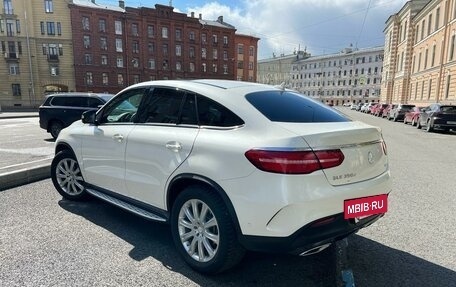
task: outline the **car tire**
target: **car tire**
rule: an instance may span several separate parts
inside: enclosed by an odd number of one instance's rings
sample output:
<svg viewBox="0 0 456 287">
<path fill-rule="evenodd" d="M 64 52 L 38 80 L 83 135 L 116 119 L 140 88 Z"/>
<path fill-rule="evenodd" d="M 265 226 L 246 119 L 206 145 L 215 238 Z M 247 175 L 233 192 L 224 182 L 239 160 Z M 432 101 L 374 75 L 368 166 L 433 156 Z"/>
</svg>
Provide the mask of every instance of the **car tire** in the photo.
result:
<svg viewBox="0 0 456 287">
<path fill-rule="evenodd" d="M 170 222 L 172 235 L 175 244 L 180 254 L 187 263 L 194 269 L 199 272 L 209 274 L 219 273 L 233 267 L 243 258 L 245 251 L 239 243 L 237 239 L 237 233 L 234 224 L 226 206 L 220 196 L 210 189 L 203 186 L 194 185 L 186 188 L 178 195 L 172 207 Z M 206 214 L 201 219 L 203 211 Z M 196 214 L 197 219 L 193 218 Z"/>
<path fill-rule="evenodd" d="M 428 132 L 433 132 L 434 130 L 433 126 L 432 125 L 430 120 L 427 121 L 426 130 Z"/>
<path fill-rule="evenodd" d="M 51 136 L 55 139 L 57 138 L 60 132 L 63 128 L 63 124 L 59 121 L 55 121 L 51 122 L 49 129 Z"/>
<path fill-rule="evenodd" d="M 63 150 L 56 154 L 52 162 L 51 167 L 51 175 L 52 181 L 55 187 L 60 194 L 66 199 L 75 201 L 79 201 L 87 199 L 88 195 L 85 189 L 84 184 L 84 180 L 78 163 L 74 156 L 71 152 L 67 150 Z"/>
</svg>

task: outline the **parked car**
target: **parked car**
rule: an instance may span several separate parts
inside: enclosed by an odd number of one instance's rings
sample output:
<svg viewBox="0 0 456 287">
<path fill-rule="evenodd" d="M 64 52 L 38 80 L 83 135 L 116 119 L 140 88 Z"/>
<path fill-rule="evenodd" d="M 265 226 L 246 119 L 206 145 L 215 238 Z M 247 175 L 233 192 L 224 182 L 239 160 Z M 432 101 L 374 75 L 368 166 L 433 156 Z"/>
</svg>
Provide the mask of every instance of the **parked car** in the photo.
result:
<svg viewBox="0 0 456 287">
<path fill-rule="evenodd" d="M 360 111 L 360 112 L 365 113 L 366 113 L 369 105 L 369 103 L 365 103 L 361 106 Z"/>
<path fill-rule="evenodd" d="M 372 115 L 374 114 L 375 110 L 375 109 L 377 105 L 376 103 L 370 103 L 368 106 L 368 110 L 367 108 L 366 113 L 368 113 Z"/>
<path fill-rule="evenodd" d="M 312 99 L 283 88 L 238 81 L 212 80 L 167 80 L 140 83 L 124 89 L 100 109 L 85 112 L 81 120 L 62 130 L 55 144 L 56 153 L 51 166 L 52 183 L 63 197 L 70 200 L 83 200 L 92 195 L 143 217 L 170 224 L 172 237 L 180 255 L 195 270 L 205 273 L 221 272 L 237 264 L 246 250 L 284 252 L 303 255 L 316 253 L 377 220 L 387 211 L 387 197 L 392 188 L 386 147 L 380 129 L 360 122 L 354 122 L 338 111 Z M 126 103 L 135 109 L 120 114 L 116 111 Z"/>
<path fill-rule="evenodd" d="M 383 109 L 382 114 L 382 118 L 387 118 L 387 119 L 389 118 L 389 114 L 391 110 L 395 108 L 398 105 L 396 104 L 388 104 L 388 106 L 387 107 Z"/>
<path fill-rule="evenodd" d="M 39 108 L 39 117 L 40 127 L 50 133 L 53 138 L 57 138 L 61 130 L 77 120 L 80 120 L 82 113 L 88 110 L 96 110 L 114 96 L 111 94 L 79 93 L 74 92 L 72 93 L 57 93 L 46 96 L 44 103 Z"/>
<path fill-rule="evenodd" d="M 387 106 L 388 108 L 388 104 L 384 103 L 378 103 L 375 107 L 372 114 L 375 116 L 379 117 L 382 116 L 383 111 Z"/>
<path fill-rule="evenodd" d="M 389 120 L 397 121 L 399 120 L 403 120 L 406 112 L 410 111 L 416 105 L 410 104 L 398 104 L 396 107 L 391 110 L 387 118 Z"/>
<path fill-rule="evenodd" d="M 356 110 L 358 106 L 359 105 L 353 104 L 350 106 L 351 111 L 352 110 Z"/>
<path fill-rule="evenodd" d="M 365 103 L 359 102 L 361 103 L 358 103 L 356 107 L 356 111 L 361 111 L 361 109 L 364 104 Z"/>
<path fill-rule="evenodd" d="M 417 128 L 420 129 L 425 126 L 427 132 L 431 132 L 437 129 L 447 131 L 451 129 L 456 129 L 456 105 L 446 105 L 438 103 L 435 103 L 421 110 L 419 118 L 417 122 Z"/>
<path fill-rule="evenodd" d="M 416 106 L 414 107 L 405 113 L 403 122 L 406 124 L 411 123 L 412 126 L 415 126 L 417 122 L 421 112 L 421 109 L 423 108 L 417 107 Z"/>
</svg>

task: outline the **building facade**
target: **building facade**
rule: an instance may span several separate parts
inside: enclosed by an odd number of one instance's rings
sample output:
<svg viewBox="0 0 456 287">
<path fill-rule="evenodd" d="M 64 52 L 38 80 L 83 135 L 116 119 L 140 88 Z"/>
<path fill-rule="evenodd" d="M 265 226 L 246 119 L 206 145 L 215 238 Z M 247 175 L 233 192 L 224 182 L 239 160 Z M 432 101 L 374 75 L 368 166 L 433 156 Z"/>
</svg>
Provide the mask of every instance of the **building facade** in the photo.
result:
<svg viewBox="0 0 456 287">
<path fill-rule="evenodd" d="M 302 93 L 317 99 L 328 104 L 339 105 L 350 103 L 369 102 L 378 102 L 380 97 L 381 76 L 383 63 L 383 47 L 375 47 L 373 48 L 357 49 L 347 48 L 339 53 L 307 58 L 294 63 L 292 69 L 292 88 Z"/>
<path fill-rule="evenodd" d="M 0 15 L 0 36 L 2 59 L 0 66 L 0 76 L 2 80 L 0 87 L 0 107 L 8 107 L 26 108 L 39 106 L 42 102 L 46 93 L 57 91 L 67 91 L 75 89 L 73 64 L 73 55 L 72 38 L 68 5 L 65 1 L 45 0 L 41 1 L 11 0 L 2 0 L 3 8 Z"/>
<path fill-rule="evenodd" d="M 236 34 L 235 38 L 236 48 L 236 56 L 235 60 L 236 74 L 236 79 L 240 81 L 257 82 L 257 50 L 259 38 L 251 36 L 239 34 Z"/>
<path fill-rule="evenodd" d="M 124 7 L 124 2 L 119 0 L 119 6 L 102 6 L 92 2 L 78 0 L 74 0 L 70 7 L 73 31 L 76 81 L 76 89 L 80 91 L 105 92 L 116 93 L 128 86 L 142 81 L 164 79 L 192 79 L 201 78 L 236 79 L 236 73 L 234 61 L 235 55 L 235 28 L 224 22 L 221 16 L 215 21 L 203 20 L 201 15 L 195 17 L 193 12 L 190 17 L 185 14 L 175 12 L 173 7 L 156 4 L 155 9 L 143 7 L 137 8 Z"/>
<path fill-rule="evenodd" d="M 289 86 L 291 82 L 291 71 L 293 63 L 294 63 L 300 59 L 308 58 L 311 55 L 303 51 L 299 51 L 290 55 L 284 55 L 276 56 L 274 53 L 272 58 L 264 59 L 258 61 L 257 66 L 257 82 L 265 84 L 274 85 L 280 85 L 283 83 L 287 86 Z"/>
<path fill-rule="evenodd" d="M 456 103 L 456 0 L 428 0 L 424 1 L 414 0 L 406 3 L 398 13 L 391 16 L 386 23 L 385 34 L 385 57 L 382 94 L 382 99 L 388 102 L 398 102 L 414 104 L 423 107 L 435 102 L 448 103 Z"/>
</svg>

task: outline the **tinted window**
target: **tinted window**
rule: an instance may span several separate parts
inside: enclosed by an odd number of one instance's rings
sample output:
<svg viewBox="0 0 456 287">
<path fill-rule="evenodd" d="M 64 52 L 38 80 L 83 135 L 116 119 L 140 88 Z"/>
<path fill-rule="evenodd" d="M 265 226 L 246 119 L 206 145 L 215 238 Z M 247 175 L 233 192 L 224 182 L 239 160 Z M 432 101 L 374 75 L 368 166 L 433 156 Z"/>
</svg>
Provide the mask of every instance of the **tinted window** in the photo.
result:
<svg viewBox="0 0 456 287">
<path fill-rule="evenodd" d="M 145 104 L 144 110 L 141 113 L 140 122 L 151 123 L 166 123 L 177 124 L 182 101 L 185 94 L 183 91 L 179 91 L 174 89 L 162 88 L 155 88 L 152 95 Z"/>
<path fill-rule="evenodd" d="M 193 94 L 187 94 L 183 105 L 181 115 L 180 124 L 196 125 L 198 124 L 196 112 L 196 108 L 195 95 Z"/>
<path fill-rule="evenodd" d="M 225 107 L 214 101 L 202 96 L 197 96 L 198 117 L 200 125 L 205 126 L 230 127 L 243 125 L 244 124 L 243 120 L 236 115 Z"/>
<path fill-rule="evenodd" d="M 87 107 L 87 98 L 85 97 L 64 96 L 56 96 L 58 97 L 54 97 L 51 101 L 51 105 L 55 106 L 59 106 L 78 107 Z"/>
<path fill-rule="evenodd" d="M 449 113 L 456 113 L 456 106 L 442 106 L 441 109 L 442 112 Z"/>
<path fill-rule="evenodd" d="M 267 92 L 259 92 L 246 95 L 246 99 L 259 111 L 270 120 L 276 122 L 297 122 L 301 123 L 316 122 L 345 122 L 349 120 L 337 111 L 323 104 L 306 97 L 293 92 L 273 91 Z"/>
<path fill-rule="evenodd" d="M 129 90 L 118 96 L 105 108 L 104 108 L 101 122 L 114 123 L 135 122 L 137 118 L 136 114 L 144 94 L 144 89 L 132 89 L 134 90 Z"/>
<path fill-rule="evenodd" d="M 98 108 L 99 106 L 104 104 L 105 103 L 101 100 L 97 98 L 88 98 L 88 106 L 92 108 Z"/>
</svg>

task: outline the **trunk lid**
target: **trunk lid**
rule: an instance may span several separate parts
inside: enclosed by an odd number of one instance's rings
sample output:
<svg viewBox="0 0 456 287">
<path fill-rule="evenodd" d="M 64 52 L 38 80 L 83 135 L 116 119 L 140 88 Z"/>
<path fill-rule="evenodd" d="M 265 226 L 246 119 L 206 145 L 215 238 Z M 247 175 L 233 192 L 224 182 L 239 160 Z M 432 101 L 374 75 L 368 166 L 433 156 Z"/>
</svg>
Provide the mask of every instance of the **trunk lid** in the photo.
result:
<svg viewBox="0 0 456 287">
<path fill-rule="evenodd" d="M 388 170 L 388 161 L 386 153 L 386 147 L 384 144 L 380 129 L 363 123 L 354 121 L 355 122 L 319 123 L 276 123 L 281 127 L 301 136 L 314 151 L 319 150 L 323 150 L 340 149 L 343 153 L 345 158 L 341 165 L 323 170 L 330 184 L 336 186 L 364 181 L 379 176 Z"/>
</svg>

